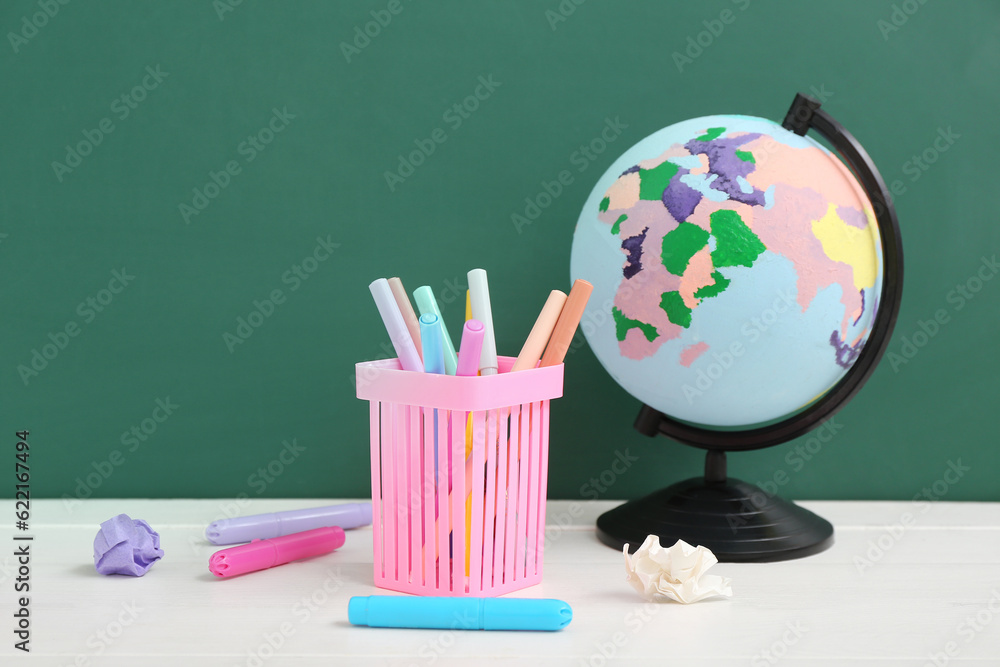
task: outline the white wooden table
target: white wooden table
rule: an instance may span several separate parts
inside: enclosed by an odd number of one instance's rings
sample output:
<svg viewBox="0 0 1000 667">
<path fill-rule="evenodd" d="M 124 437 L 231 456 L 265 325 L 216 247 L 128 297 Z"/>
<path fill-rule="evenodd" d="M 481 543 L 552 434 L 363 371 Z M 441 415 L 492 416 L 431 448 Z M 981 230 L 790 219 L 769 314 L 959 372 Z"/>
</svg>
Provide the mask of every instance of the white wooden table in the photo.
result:
<svg viewBox="0 0 1000 667">
<path fill-rule="evenodd" d="M 87 500 L 69 509 L 59 500 L 33 502 L 31 529 L 31 655 L 14 650 L 15 564 L 12 500 L 9 523 L 0 530 L 0 664 L 143 666 L 234 665 L 418 665 L 539 664 L 600 666 L 614 664 L 701 665 L 960 665 L 1000 665 L 1000 505 L 982 503 L 802 502 L 836 526 L 836 544 L 827 552 L 802 560 L 768 564 L 718 564 L 711 572 L 733 578 L 734 597 L 689 605 L 645 603 L 624 580 L 623 556 L 596 541 L 593 520 L 616 502 L 549 501 L 548 523 L 573 521 L 568 527 L 550 531 L 543 583 L 516 595 L 565 599 L 574 608 L 574 621 L 560 633 L 473 632 L 358 628 L 347 624 L 348 597 L 382 593 L 372 585 L 371 528 L 349 531 L 346 545 L 334 554 L 229 580 L 218 580 L 207 571 L 208 557 L 217 549 L 202 537 L 206 525 L 237 505 L 217 500 L 124 500 Z M 147 520 L 161 534 L 165 557 L 143 578 L 99 576 L 92 565 L 92 542 L 100 522 L 120 512 Z M 339 502 L 324 500 L 243 501 L 242 515 Z"/>
</svg>

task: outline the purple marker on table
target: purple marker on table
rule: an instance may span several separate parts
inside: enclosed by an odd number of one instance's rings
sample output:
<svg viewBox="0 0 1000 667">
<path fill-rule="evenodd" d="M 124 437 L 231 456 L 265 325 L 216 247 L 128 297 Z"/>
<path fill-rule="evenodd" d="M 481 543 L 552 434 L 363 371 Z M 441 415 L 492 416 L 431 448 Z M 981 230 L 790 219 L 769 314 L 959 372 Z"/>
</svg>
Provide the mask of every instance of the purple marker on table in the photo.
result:
<svg viewBox="0 0 1000 667">
<path fill-rule="evenodd" d="M 306 509 L 263 514 L 219 520 L 211 523 L 207 528 L 205 534 L 207 539 L 217 545 L 233 544 L 260 539 L 269 539 L 323 527 L 338 526 L 343 529 L 347 529 L 370 525 L 372 521 L 372 505 L 366 502 L 335 505 Z"/>
</svg>

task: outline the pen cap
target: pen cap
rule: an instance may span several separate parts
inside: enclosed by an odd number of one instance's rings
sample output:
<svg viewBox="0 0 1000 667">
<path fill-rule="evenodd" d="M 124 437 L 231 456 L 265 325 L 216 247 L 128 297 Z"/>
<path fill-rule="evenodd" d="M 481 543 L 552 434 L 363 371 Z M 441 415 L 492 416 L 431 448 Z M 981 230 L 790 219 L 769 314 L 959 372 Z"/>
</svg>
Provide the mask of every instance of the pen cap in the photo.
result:
<svg viewBox="0 0 1000 667">
<path fill-rule="evenodd" d="M 551 336 L 541 359 L 540 366 L 545 367 L 562 363 L 569 349 L 593 289 L 592 284 L 579 278 L 574 283 L 552 332 Z"/>
<path fill-rule="evenodd" d="M 422 351 L 420 329 L 416 314 L 399 277 L 388 278 L 388 284 L 410 336 L 418 353 Z"/>
<path fill-rule="evenodd" d="M 484 327 L 482 323 L 472 318 L 465 323 L 461 340 L 458 362 L 456 369 L 456 375 L 463 376 L 474 376 L 478 373 L 480 357 L 484 334 Z"/>
<path fill-rule="evenodd" d="M 235 544 L 276 537 L 282 535 L 281 522 L 277 515 L 273 513 L 243 517 L 237 517 L 230 519 L 223 519 L 212 522 L 206 529 L 205 534 L 207 539 L 216 545 Z M 286 532 L 299 532 L 294 530 Z"/>
<path fill-rule="evenodd" d="M 371 503 L 352 503 L 299 510 L 280 512 L 274 515 L 280 524 L 278 535 L 288 535 L 321 527 L 339 527 L 346 530 L 363 526 L 370 525 L 372 516 Z"/>
<path fill-rule="evenodd" d="M 567 295 L 559 290 L 552 290 L 549 295 L 526 340 L 511 371 L 512 372 L 535 368 L 539 361 L 549 340 L 567 299 Z"/>
<path fill-rule="evenodd" d="M 423 364 L 420 356 L 415 347 L 415 343 L 408 330 L 406 324 L 387 280 L 380 278 L 372 282 L 369 287 L 393 346 L 404 370 L 423 372 Z"/>
<path fill-rule="evenodd" d="M 221 577 L 235 576 L 272 567 L 279 564 L 279 555 L 275 544 L 270 540 L 256 540 L 248 544 L 227 548 L 212 554 L 209 560 L 209 569 L 212 574 Z"/>
<path fill-rule="evenodd" d="M 431 313 L 422 315 L 419 319 L 425 372 L 444 375 L 445 371 L 443 345 L 439 316 Z"/>
<path fill-rule="evenodd" d="M 418 308 L 421 315 L 432 314 L 437 315 L 440 320 L 440 327 L 444 350 L 445 367 L 447 375 L 455 375 L 456 371 L 457 359 L 456 351 L 447 326 L 443 318 L 431 287 L 424 285 L 412 292 Z"/>
<path fill-rule="evenodd" d="M 480 361 L 480 369 L 483 375 L 496 374 L 498 366 L 492 310 L 487 275 L 484 269 L 477 268 L 468 272 L 468 277 L 472 314 L 474 318 L 482 322 L 484 327 L 484 335 Z"/>
<path fill-rule="evenodd" d="M 368 625 L 368 615 L 367 610 L 368 596 L 354 596 L 349 599 L 348 608 L 348 621 L 354 625 Z"/>
</svg>

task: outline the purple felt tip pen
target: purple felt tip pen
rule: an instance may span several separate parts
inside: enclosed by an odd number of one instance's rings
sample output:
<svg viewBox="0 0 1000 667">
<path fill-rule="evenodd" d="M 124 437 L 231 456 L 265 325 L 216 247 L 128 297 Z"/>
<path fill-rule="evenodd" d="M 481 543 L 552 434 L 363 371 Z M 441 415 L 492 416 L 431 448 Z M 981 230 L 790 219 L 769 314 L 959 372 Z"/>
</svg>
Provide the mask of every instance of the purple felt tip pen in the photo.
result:
<svg viewBox="0 0 1000 667">
<path fill-rule="evenodd" d="M 205 533 L 208 540 L 217 545 L 235 544 L 260 539 L 269 539 L 324 527 L 338 526 L 344 530 L 372 524 L 372 510 L 371 503 L 344 504 L 218 520 L 208 526 Z"/>
</svg>

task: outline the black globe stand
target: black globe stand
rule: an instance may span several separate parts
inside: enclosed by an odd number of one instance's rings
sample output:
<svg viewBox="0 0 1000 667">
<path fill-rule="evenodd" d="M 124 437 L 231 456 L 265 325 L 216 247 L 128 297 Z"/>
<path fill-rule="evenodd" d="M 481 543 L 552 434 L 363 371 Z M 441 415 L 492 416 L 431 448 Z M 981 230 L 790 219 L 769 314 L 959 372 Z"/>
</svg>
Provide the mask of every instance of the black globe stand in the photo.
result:
<svg viewBox="0 0 1000 667">
<path fill-rule="evenodd" d="M 758 486 L 727 477 L 725 451 L 707 450 L 704 476 L 679 482 L 640 499 L 626 503 L 600 516 L 597 522 L 597 537 L 605 544 L 620 551 L 626 542 L 633 553 L 650 533 L 659 535 L 661 545 L 668 546 L 681 539 L 691 544 L 708 547 L 721 562 L 766 562 L 798 558 L 821 552 L 833 544 L 833 527 L 829 522 L 813 513 L 777 496 L 768 494 Z M 636 424 L 660 414 L 645 405 Z"/>
<path fill-rule="evenodd" d="M 650 534 L 659 536 L 661 545 L 669 546 L 679 540 L 709 548 L 722 562 L 761 562 L 787 560 L 817 554 L 833 545 L 833 527 L 828 521 L 795 504 L 765 492 L 760 487 L 727 476 L 725 451 L 744 451 L 777 445 L 805 434 L 835 414 L 860 390 L 885 352 L 898 315 L 902 293 L 903 253 L 897 217 L 885 183 L 866 151 L 851 134 L 821 109 L 819 101 L 798 93 L 782 125 L 800 136 L 813 128 L 830 142 L 866 190 L 879 226 L 883 260 L 883 283 L 872 331 L 857 360 L 840 381 L 828 393 L 807 408 L 782 421 L 762 427 L 735 431 L 716 431 L 681 422 L 644 405 L 635 421 L 635 429 L 648 436 L 664 435 L 683 444 L 707 450 L 704 476 L 685 480 L 604 513 L 597 519 L 597 536 L 602 543 L 619 550 L 627 543 L 634 552 Z"/>
</svg>

